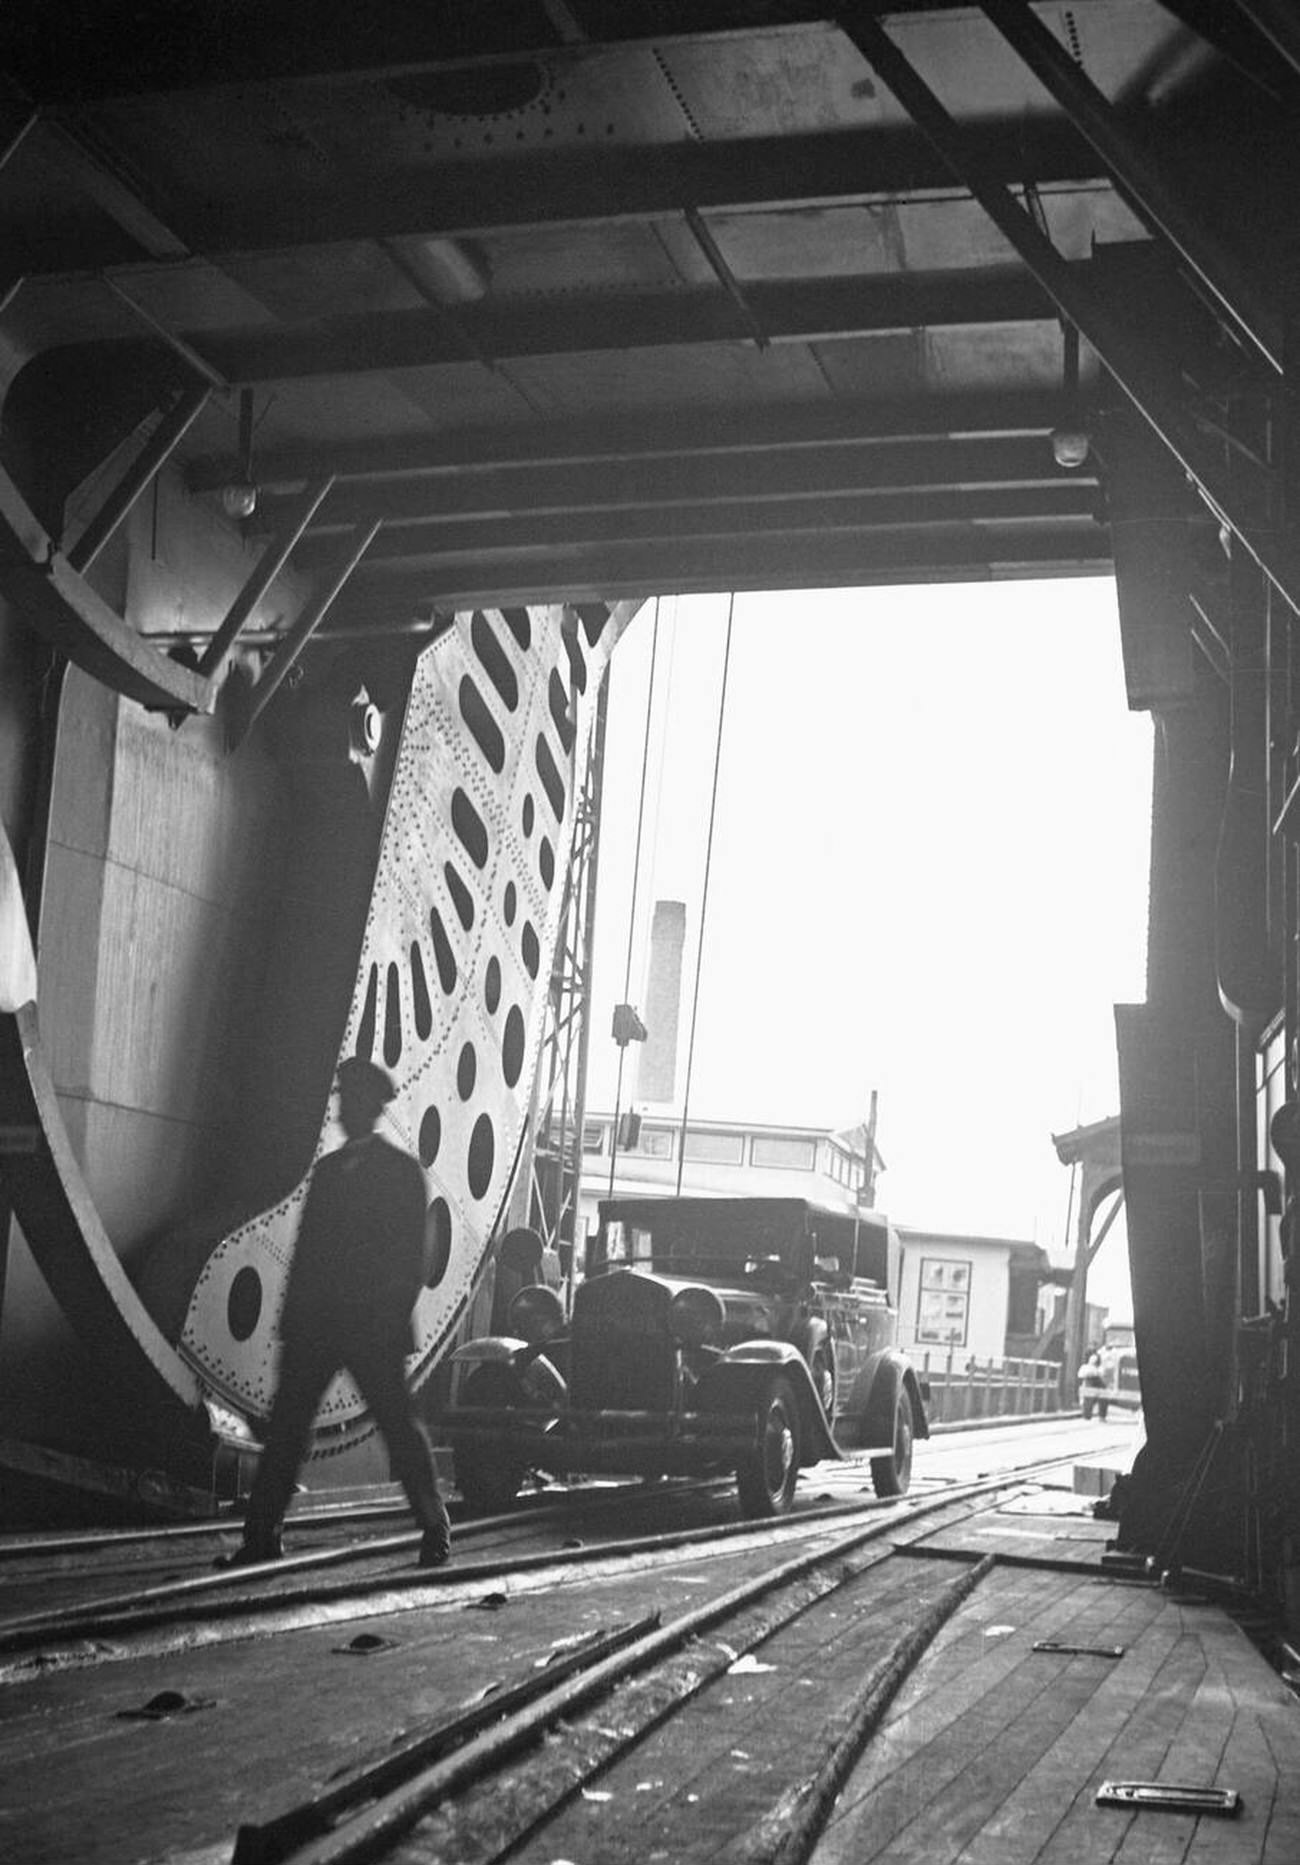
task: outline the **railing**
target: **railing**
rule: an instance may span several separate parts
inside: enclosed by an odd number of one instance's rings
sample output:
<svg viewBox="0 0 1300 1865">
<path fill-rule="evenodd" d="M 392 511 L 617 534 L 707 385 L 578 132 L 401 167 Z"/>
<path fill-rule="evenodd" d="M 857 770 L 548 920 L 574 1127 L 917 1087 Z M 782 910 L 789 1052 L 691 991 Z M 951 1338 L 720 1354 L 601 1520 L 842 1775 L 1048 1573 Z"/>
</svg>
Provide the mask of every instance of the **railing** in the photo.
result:
<svg viewBox="0 0 1300 1865">
<path fill-rule="evenodd" d="M 930 1398 L 926 1411 L 931 1424 L 977 1419 L 1054 1412 L 1061 1409 L 1060 1362 L 1046 1360 L 1018 1359 L 986 1360 L 954 1350 L 911 1349 L 912 1357 L 919 1362 L 920 1377 L 929 1382 Z"/>
</svg>

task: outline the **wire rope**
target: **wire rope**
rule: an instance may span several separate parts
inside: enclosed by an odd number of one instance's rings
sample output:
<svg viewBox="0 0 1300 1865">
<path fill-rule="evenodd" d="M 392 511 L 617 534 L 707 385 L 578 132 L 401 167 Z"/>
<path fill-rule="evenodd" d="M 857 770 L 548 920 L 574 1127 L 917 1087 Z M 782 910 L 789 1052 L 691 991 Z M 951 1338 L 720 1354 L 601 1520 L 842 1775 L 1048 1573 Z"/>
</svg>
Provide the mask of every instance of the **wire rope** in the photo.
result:
<svg viewBox="0 0 1300 1865">
<path fill-rule="evenodd" d="M 676 1195 L 681 1195 L 687 1125 L 692 1078 L 713 844 L 735 601 L 734 589 L 729 596 L 717 725 L 700 913 L 700 920 L 688 1046 L 687 1063 L 678 1149 Z"/>
<path fill-rule="evenodd" d="M 658 647 L 661 597 L 656 597 L 655 604 L 643 744 L 628 930 L 623 1003 L 629 1003 L 644 816 Z M 620 1044 L 611 1144 L 609 1195 L 614 1193 L 622 1089 L 627 1043 Z"/>
</svg>

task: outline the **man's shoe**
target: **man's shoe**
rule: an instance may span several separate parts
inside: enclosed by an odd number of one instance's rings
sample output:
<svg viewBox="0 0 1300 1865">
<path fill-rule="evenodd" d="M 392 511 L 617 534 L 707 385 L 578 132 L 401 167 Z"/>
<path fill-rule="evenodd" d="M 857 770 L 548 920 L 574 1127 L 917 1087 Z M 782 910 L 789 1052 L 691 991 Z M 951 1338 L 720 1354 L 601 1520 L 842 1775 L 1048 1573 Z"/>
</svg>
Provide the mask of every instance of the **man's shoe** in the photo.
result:
<svg viewBox="0 0 1300 1865">
<path fill-rule="evenodd" d="M 431 1529 L 425 1531 L 422 1538 L 418 1561 L 420 1568 L 435 1568 L 447 1565 L 452 1558 L 449 1534 L 445 1530 Z"/>
<path fill-rule="evenodd" d="M 277 1535 L 265 1542 L 244 1542 L 237 1548 L 218 1557 L 214 1562 L 214 1567 L 220 1571 L 277 1561 L 282 1558 L 281 1538 Z"/>
</svg>

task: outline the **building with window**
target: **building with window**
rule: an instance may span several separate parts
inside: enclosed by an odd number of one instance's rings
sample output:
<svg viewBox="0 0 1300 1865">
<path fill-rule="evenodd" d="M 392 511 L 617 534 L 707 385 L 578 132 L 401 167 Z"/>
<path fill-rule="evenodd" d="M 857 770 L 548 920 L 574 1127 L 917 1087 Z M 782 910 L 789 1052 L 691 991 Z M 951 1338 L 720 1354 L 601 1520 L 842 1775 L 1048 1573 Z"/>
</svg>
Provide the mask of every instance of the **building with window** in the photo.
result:
<svg viewBox="0 0 1300 1865">
<path fill-rule="evenodd" d="M 581 1264 L 585 1237 L 596 1230 L 600 1200 L 677 1194 L 680 1153 L 681 1195 L 800 1197 L 849 1212 L 874 1202 L 874 1188 L 885 1164 L 865 1124 L 842 1130 L 704 1119 L 689 1122 L 683 1135 L 680 1120 L 667 1113 L 623 1114 L 617 1148 L 613 1149 L 613 1116 L 589 1111 L 583 1133 L 584 1164 L 578 1204 L 578 1256 Z M 971 1360 L 1047 1357 L 1054 1295 L 1071 1274 L 1067 1265 L 1053 1265 L 1046 1251 L 1029 1240 L 924 1230 L 897 1225 L 902 1250 L 898 1298 L 899 1343 L 938 1370 L 952 1353 L 954 1365 L 964 1369 Z"/>
<path fill-rule="evenodd" d="M 1040 1358 L 1056 1288 L 1070 1273 L 1067 1266 L 1054 1266 L 1045 1250 L 1033 1242 L 1019 1239 L 926 1231 L 899 1226 L 902 1260 L 899 1302 L 899 1341 L 922 1361 L 928 1351 L 930 1366 L 941 1367 L 951 1350 L 955 1365 L 964 1367 L 970 1359 Z"/>
<path fill-rule="evenodd" d="M 599 1200 L 612 1196 L 675 1195 L 680 1164 L 682 1196 L 797 1196 L 849 1211 L 857 1209 L 864 1187 L 870 1192 L 885 1164 L 863 1124 L 843 1130 L 700 1119 L 688 1123 L 683 1136 L 680 1120 L 665 1114 L 624 1114 L 615 1150 L 612 1115 L 589 1111 L 583 1131 L 584 1166 L 579 1198 L 577 1232 L 579 1243 L 596 1227 Z"/>
</svg>

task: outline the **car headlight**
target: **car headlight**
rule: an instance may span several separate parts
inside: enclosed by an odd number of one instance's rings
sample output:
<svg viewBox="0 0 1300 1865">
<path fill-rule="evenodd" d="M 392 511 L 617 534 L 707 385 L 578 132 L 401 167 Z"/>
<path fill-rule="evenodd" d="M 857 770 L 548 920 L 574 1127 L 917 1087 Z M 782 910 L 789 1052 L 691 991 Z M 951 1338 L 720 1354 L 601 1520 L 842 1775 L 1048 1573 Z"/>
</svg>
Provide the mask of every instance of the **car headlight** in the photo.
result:
<svg viewBox="0 0 1300 1865">
<path fill-rule="evenodd" d="M 512 1298 L 507 1311 L 507 1325 L 511 1332 L 531 1345 L 537 1345 L 550 1339 L 564 1327 L 564 1311 L 559 1295 L 547 1285 L 527 1285 Z"/>
<path fill-rule="evenodd" d="M 682 1290 L 672 1300 L 669 1312 L 670 1326 L 675 1337 L 683 1346 L 696 1347 L 720 1335 L 725 1317 L 723 1303 L 715 1292 L 707 1288 L 695 1287 Z"/>
</svg>

